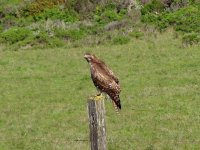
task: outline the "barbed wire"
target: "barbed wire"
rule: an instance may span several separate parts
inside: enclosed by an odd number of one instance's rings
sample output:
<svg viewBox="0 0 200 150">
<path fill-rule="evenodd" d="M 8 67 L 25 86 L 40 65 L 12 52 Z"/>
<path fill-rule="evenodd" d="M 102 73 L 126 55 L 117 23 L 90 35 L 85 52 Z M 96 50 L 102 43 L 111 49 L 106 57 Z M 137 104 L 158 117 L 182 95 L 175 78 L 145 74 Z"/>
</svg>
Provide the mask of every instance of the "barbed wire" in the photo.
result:
<svg viewBox="0 0 200 150">
<path fill-rule="evenodd" d="M 37 141 L 38 140 L 49 142 L 57 143 L 59 141 L 66 141 L 63 143 L 74 142 L 88 142 L 90 141 L 89 138 L 79 138 L 75 139 L 67 138 L 57 138 L 50 140 L 49 141 L 48 137 L 46 138 L 38 137 L 40 138 L 35 138 L 19 137 L 13 137 L 15 138 L 10 138 L 0 139 L 0 142 L 9 142 L 11 140 L 19 140 L 26 139 L 33 140 Z M 142 141 L 146 140 L 148 139 L 140 138 L 133 138 L 121 139 L 117 138 L 111 139 L 113 138 L 108 138 L 107 141 L 108 143 L 119 142 L 128 142 L 139 141 L 144 142 Z M 200 139 L 194 140 L 177 140 L 169 139 L 163 140 L 163 139 L 161 140 L 152 138 L 152 139 L 154 142 L 158 141 L 156 142 L 162 141 L 166 141 L 178 143 L 189 143 L 196 144 L 194 143 L 198 144 L 200 143 Z"/>
</svg>

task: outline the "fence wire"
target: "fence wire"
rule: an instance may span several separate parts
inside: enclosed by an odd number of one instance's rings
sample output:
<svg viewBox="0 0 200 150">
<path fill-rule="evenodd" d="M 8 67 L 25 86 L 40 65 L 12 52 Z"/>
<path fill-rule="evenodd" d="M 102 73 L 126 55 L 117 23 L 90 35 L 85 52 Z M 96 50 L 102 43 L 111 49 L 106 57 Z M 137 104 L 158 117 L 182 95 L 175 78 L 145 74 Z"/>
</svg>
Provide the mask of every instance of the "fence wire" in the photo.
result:
<svg viewBox="0 0 200 150">
<path fill-rule="evenodd" d="M 50 141 L 48 137 L 46 138 L 35 138 L 19 137 L 14 137 L 12 138 L 3 138 L 5 139 L 1 138 L 0 141 L 1 142 L 9 142 L 13 140 L 20 140 L 24 139 L 34 141 L 40 141 L 38 140 L 45 142 L 49 142 L 58 143 L 60 141 L 61 143 L 65 142 L 63 143 L 74 142 L 88 142 L 86 143 L 90 142 L 89 138 L 76 138 L 72 139 L 66 138 L 56 138 L 51 140 Z M 111 139 L 113 138 L 107 138 L 107 143 L 122 142 L 133 142 L 135 141 L 140 142 L 144 142 L 142 141 L 147 140 L 149 139 L 139 138 L 125 138 L 127 139 L 119 138 L 121 139 L 117 138 Z M 194 140 L 178 140 L 168 139 L 170 140 L 165 139 L 167 140 L 162 140 L 163 141 L 173 142 L 178 143 L 187 143 L 196 144 L 200 144 L 200 139 Z M 156 142 L 162 141 L 160 140 L 158 139 L 152 139 L 152 141 Z M 151 140 L 150 138 L 149 140 Z"/>
</svg>

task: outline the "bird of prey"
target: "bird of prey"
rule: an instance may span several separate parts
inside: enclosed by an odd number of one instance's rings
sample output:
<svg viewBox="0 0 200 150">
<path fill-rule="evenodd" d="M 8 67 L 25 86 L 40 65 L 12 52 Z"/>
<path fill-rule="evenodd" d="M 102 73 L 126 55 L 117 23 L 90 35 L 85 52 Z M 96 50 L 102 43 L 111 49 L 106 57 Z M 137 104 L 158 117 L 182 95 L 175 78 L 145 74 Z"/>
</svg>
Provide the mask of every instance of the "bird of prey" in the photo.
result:
<svg viewBox="0 0 200 150">
<path fill-rule="evenodd" d="M 120 99 L 119 95 L 121 90 L 120 89 L 119 81 L 117 77 L 114 74 L 106 65 L 103 61 L 98 58 L 93 54 L 87 53 L 85 53 L 84 58 L 86 59 L 90 66 L 91 77 L 95 86 L 100 93 L 95 97 L 102 95 L 100 94 L 104 93 L 107 94 L 110 98 L 112 101 L 116 112 L 118 112 L 121 107 Z"/>
</svg>

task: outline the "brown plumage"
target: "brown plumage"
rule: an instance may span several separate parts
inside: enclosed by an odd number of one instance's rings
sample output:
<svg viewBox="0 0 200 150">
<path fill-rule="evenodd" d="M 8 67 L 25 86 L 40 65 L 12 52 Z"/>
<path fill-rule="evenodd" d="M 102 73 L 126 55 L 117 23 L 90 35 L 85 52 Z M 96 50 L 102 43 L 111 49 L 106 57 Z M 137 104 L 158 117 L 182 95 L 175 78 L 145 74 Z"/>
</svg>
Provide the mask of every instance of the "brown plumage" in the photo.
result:
<svg viewBox="0 0 200 150">
<path fill-rule="evenodd" d="M 121 90 L 120 89 L 119 81 L 118 79 L 111 70 L 107 67 L 105 63 L 96 57 L 94 54 L 86 53 L 84 56 L 84 57 L 88 62 L 90 66 L 91 76 L 92 79 L 95 86 L 101 93 L 105 93 L 110 97 L 113 102 L 115 109 L 118 109 L 115 111 L 119 111 L 117 110 L 121 109 L 121 105 L 119 95 Z"/>
</svg>

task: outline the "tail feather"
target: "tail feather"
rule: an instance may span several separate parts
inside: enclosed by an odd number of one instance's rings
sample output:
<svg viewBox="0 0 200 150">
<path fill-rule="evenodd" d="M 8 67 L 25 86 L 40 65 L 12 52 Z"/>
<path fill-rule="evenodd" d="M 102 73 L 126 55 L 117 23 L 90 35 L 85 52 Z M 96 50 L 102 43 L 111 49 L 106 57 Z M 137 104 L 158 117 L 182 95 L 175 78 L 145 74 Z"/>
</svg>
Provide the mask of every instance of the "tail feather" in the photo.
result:
<svg viewBox="0 0 200 150">
<path fill-rule="evenodd" d="M 116 103 L 113 101 L 112 100 L 114 108 L 116 113 L 119 115 L 120 115 L 118 105 L 117 107 Z"/>
<path fill-rule="evenodd" d="M 119 109 L 121 109 L 121 105 L 120 100 L 119 98 L 118 101 L 115 101 L 116 104 Z"/>
<path fill-rule="evenodd" d="M 118 108 L 119 109 L 121 109 L 121 104 L 120 100 L 119 95 L 115 95 L 117 96 L 114 96 L 113 100 Z"/>
<path fill-rule="evenodd" d="M 111 100 L 112 98 L 112 102 L 116 112 L 119 114 L 119 110 L 121 109 L 121 105 L 120 98 L 118 94 L 113 93 L 111 94 L 110 95 Z"/>
<path fill-rule="evenodd" d="M 119 96 L 117 96 L 119 95 L 115 96 L 112 102 L 113 102 L 113 105 L 117 114 L 119 114 L 119 110 L 121 109 L 121 105 Z"/>
</svg>

